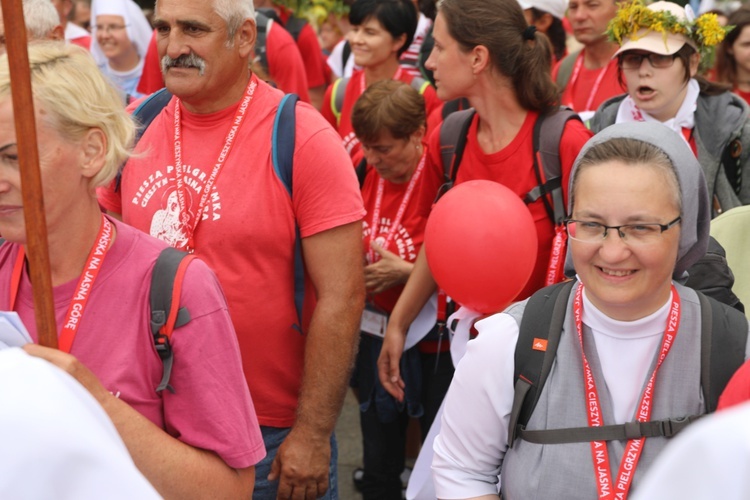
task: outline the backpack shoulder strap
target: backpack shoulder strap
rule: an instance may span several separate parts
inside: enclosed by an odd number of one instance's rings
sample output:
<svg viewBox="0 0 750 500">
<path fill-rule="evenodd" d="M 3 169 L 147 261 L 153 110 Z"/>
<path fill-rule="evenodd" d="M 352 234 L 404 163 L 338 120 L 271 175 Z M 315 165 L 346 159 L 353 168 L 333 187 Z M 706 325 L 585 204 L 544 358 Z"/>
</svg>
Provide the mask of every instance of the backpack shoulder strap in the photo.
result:
<svg viewBox="0 0 750 500">
<path fill-rule="evenodd" d="M 734 372 L 744 363 L 745 349 L 747 341 L 748 323 L 744 314 L 700 292 L 696 292 L 701 302 L 701 384 L 707 412 L 713 412 L 716 408 L 719 397 Z"/>
<path fill-rule="evenodd" d="M 362 159 L 356 167 L 355 171 L 356 171 L 357 178 L 359 183 L 360 190 L 362 189 L 367 173 L 367 162 L 366 158 L 362 158 Z"/>
<path fill-rule="evenodd" d="M 444 102 L 441 112 L 441 117 L 444 121 L 448 116 L 457 111 L 468 109 L 471 106 L 466 98 L 458 98 L 448 101 Z"/>
<path fill-rule="evenodd" d="M 351 54 L 351 43 L 347 40 L 344 44 L 342 51 L 341 58 L 341 66 L 342 76 L 345 72 L 345 69 Z"/>
<path fill-rule="evenodd" d="M 299 99 L 296 94 L 286 94 L 277 108 L 272 135 L 272 160 L 275 173 L 282 182 L 291 198 L 293 198 L 293 159 L 295 148 L 296 126 L 296 105 Z M 295 220 L 294 267 L 294 300 L 298 323 L 293 326 L 302 334 L 302 312 L 304 300 L 304 264 L 302 255 L 301 240 L 299 227 Z"/>
<path fill-rule="evenodd" d="M 338 124 L 340 122 L 341 114 L 347 86 L 350 79 L 350 77 L 343 77 L 336 80 L 333 85 L 331 96 L 331 101 L 330 106 Z"/>
<path fill-rule="evenodd" d="M 133 150 L 138 143 L 147 129 L 153 121 L 167 105 L 173 96 L 165 87 L 145 98 L 138 106 L 137 106 L 132 115 L 138 125 L 136 131 L 133 144 Z M 115 179 L 115 192 L 119 191 L 121 182 L 122 173 L 125 163 L 123 163 L 119 169 Z"/>
<path fill-rule="evenodd" d="M 307 20 L 291 15 L 284 24 L 285 29 L 290 33 L 295 42 L 297 42 L 301 32 L 304 27 L 307 23 Z"/>
<path fill-rule="evenodd" d="M 448 188 L 440 191 L 444 192 L 452 186 L 455 181 L 457 173 L 462 157 L 465 148 L 468 130 L 471 124 L 475 111 L 472 107 L 465 110 L 455 112 L 446 117 L 440 128 L 440 149 L 444 175 L 445 184 Z"/>
<path fill-rule="evenodd" d="M 555 81 L 561 91 L 566 87 L 570 79 L 575 62 L 581 52 L 580 49 L 568 55 L 561 61 Z"/>
<path fill-rule="evenodd" d="M 721 393 L 733 374 L 743 363 L 748 330 L 748 323 L 743 314 L 697 291 L 701 306 L 701 385 L 707 413 L 715 410 Z M 622 440 L 657 436 L 672 437 L 703 415 L 690 415 L 656 421 L 642 422 L 634 422 L 596 427 L 565 428 L 559 429 L 526 430 L 524 426 L 529 420 L 521 421 L 515 428 L 515 437 L 537 444 L 555 444 L 579 442 Z M 513 411 L 510 418 L 513 422 L 517 401 L 514 397 Z M 530 398 L 526 394 L 525 406 Z M 516 386 L 518 395 L 519 379 Z"/>
<path fill-rule="evenodd" d="M 562 170 L 559 153 L 562 134 L 568 121 L 574 119 L 580 121 L 579 116 L 573 111 L 568 108 L 561 108 L 549 114 L 539 116 L 534 126 L 533 135 L 533 166 L 538 185 L 526 194 L 524 201 L 528 204 L 542 198 L 549 217 L 555 225 L 561 224 L 567 216 L 564 202 L 562 180 Z"/>
<path fill-rule="evenodd" d="M 173 353 L 170 341 L 174 329 L 183 325 L 190 321 L 190 315 L 187 309 L 179 307 L 183 280 L 188 265 L 195 256 L 169 247 L 163 250 L 157 259 L 152 272 L 151 286 L 149 296 L 151 315 L 150 324 L 155 347 L 163 363 L 163 373 L 161 381 L 156 391 L 160 392 L 167 388 L 172 393 L 176 392 L 169 383 L 173 361 Z"/>
<path fill-rule="evenodd" d="M 509 426 L 508 442 L 512 448 L 519 429 L 525 428 L 539 398 L 555 357 L 560 338 L 567 309 L 568 300 L 575 281 L 559 283 L 542 289 L 533 294 L 526 305 L 519 328 L 519 336 L 515 351 L 514 360 L 515 365 L 514 376 L 515 390 Z"/>
<path fill-rule="evenodd" d="M 742 184 L 742 155 L 743 149 L 740 137 L 736 137 L 728 143 L 722 152 L 721 159 L 721 164 L 723 165 L 725 174 L 736 195 L 740 195 Z"/>
<path fill-rule="evenodd" d="M 424 94 L 425 90 L 431 85 L 429 81 L 419 76 L 415 76 L 410 83 L 410 86 L 420 94 Z"/>
<path fill-rule="evenodd" d="M 255 47 L 255 59 L 260 65 L 263 70 L 268 74 L 267 38 L 271 28 L 272 20 L 264 14 L 256 10 L 256 21 L 257 31 Z"/>
</svg>

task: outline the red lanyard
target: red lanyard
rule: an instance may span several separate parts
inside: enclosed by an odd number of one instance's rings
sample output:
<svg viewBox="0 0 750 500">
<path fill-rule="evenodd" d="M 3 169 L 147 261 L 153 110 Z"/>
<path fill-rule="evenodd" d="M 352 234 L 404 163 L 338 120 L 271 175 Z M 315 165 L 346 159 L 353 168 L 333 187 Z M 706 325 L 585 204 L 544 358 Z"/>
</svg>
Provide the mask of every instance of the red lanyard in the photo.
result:
<svg viewBox="0 0 750 500">
<path fill-rule="evenodd" d="M 570 88 L 570 100 L 569 107 L 574 108 L 573 103 L 573 90 L 580 75 L 580 72 L 583 66 L 584 51 L 581 51 L 575 63 L 572 75 L 567 86 Z M 593 111 L 591 108 L 596 95 L 608 68 L 611 63 L 610 62 L 601 69 L 598 74 L 591 90 L 584 110 L 576 110 L 579 111 Z"/>
<path fill-rule="evenodd" d="M 555 235 L 552 242 L 552 247 L 545 282 L 545 286 L 551 285 L 563 280 L 563 266 L 565 258 L 565 251 L 567 239 L 567 233 L 563 224 L 558 224 L 555 228 Z"/>
<path fill-rule="evenodd" d="M 384 241 L 381 245 L 382 249 L 387 249 L 394 237 L 403 218 L 407 206 L 409 202 L 416 184 L 421 175 L 425 165 L 426 155 L 426 151 L 422 156 L 418 165 L 410 180 L 396 215 L 392 222 L 388 232 Z M 371 226 L 370 241 L 376 241 L 379 232 L 380 220 L 380 215 L 385 182 L 383 178 L 379 176 L 378 186 Z M 368 251 L 369 263 L 375 263 L 377 254 L 371 247 Z"/>
<path fill-rule="evenodd" d="M 359 95 L 361 96 L 364 92 L 366 89 L 365 74 L 364 69 L 361 74 L 360 83 L 360 90 Z M 400 80 L 403 70 L 401 66 L 399 66 L 396 72 L 391 79 L 394 80 Z"/>
<path fill-rule="evenodd" d="M 100 270 L 103 261 L 109 250 L 113 234 L 113 227 L 110 221 L 102 214 L 102 221 L 96 243 L 90 251 L 83 273 L 79 279 L 78 284 L 65 317 L 58 341 L 58 349 L 69 354 L 86 306 L 90 297 L 89 293 L 92 288 Z M 25 252 L 21 246 L 11 276 L 11 287 L 10 310 L 14 310 L 17 295 L 23 270 Z"/>
<path fill-rule="evenodd" d="M 211 191 L 230 152 L 237 134 L 241 126 L 257 86 L 257 81 L 254 75 L 247 86 L 244 97 L 238 108 L 237 113 L 227 134 L 224 145 L 219 154 L 216 162 L 203 188 L 200 200 L 197 209 L 194 214 L 195 220 L 191 227 L 189 209 L 187 205 L 187 199 L 182 159 L 181 140 L 182 142 L 180 99 L 176 98 L 174 117 L 174 162 L 176 181 L 176 188 L 180 212 L 180 218 L 187 235 L 187 242 L 185 249 L 190 253 L 194 253 L 194 233 L 203 216 L 204 209 Z"/>
<path fill-rule="evenodd" d="M 598 499 L 626 499 L 645 441 L 645 437 L 628 441 L 616 478 L 616 484 L 612 485 L 609 456 L 606 441 L 591 441 L 591 453 L 598 486 Z M 671 287 L 672 303 L 666 328 L 663 337 L 662 345 L 656 366 L 647 383 L 636 412 L 636 421 L 647 422 L 651 419 L 653 393 L 656 375 L 671 348 L 676 336 L 680 321 L 680 299 L 674 286 Z M 583 310 L 582 299 L 583 284 L 577 289 L 574 301 L 574 315 L 583 361 L 584 381 L 586 393 L 589 426 L 602 426 L 603 422 L 599 398 L 592 371 L 583 350 L 582 315 Z"/>
</svg>

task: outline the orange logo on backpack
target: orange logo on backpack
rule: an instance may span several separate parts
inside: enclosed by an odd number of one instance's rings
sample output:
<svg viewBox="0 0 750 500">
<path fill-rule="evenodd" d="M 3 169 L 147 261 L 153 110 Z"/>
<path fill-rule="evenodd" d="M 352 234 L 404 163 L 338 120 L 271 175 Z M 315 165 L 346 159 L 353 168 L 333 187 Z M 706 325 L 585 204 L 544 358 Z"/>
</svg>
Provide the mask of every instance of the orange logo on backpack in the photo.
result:
<svg viewBox="0 0 750 500">
<path fill-rule="evenodd" d="M 542 352 L 546 351 L 548 341 L 544 339 L 536 338 L 535 337 L 533 341 L 532 348 L 533 350 L 542 351 Z"/>
</svg>

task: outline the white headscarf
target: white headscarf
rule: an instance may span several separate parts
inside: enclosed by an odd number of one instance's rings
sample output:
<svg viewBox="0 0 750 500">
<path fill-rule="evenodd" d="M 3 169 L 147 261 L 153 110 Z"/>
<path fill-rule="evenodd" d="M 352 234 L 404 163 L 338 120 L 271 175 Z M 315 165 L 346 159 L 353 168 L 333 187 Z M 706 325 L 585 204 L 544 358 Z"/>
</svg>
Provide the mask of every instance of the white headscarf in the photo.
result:
<svg viewBox="0 0 750 500">
<path fill-rule="evenodd" d="M 132 0 L 93 0 L 91 6 L 91 15 L 92 25 L 96 25 L 96 18 L 100 15 L 117 15 L 123 17 L 129 39 L 134 45 L 142 62 L 147 51 L 152 35 L 152 29 L 141 8 Z M 92 36 L 91 52 L 96 62 L 99 67 L 107 67 L 108 61 L 97 41 L 96 36 Z"/>
</svg>

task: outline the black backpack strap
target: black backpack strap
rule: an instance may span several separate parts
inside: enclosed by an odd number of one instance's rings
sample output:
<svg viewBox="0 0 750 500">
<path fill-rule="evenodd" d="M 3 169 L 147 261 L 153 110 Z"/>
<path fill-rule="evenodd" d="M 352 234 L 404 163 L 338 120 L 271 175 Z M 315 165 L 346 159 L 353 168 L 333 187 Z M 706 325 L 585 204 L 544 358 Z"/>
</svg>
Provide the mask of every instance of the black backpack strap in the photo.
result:
<svg viewBox="0 0 750 500">
<path fill-rule="evenodd" d="M 271 19 L 261 12 L 256 11 L 256 22 L 257 30 L 256 41 L 254 49 L 255 53 L 255 62 L 258 62 L 267 75 L 270 75 L 268 68 L 267 43 L 268 32 L 270 29 L 270 25 Z"/>
<path fill-rule="evenodd" d="M 517 437 L 531 443 L 538 444 L 559 444 L 601 441 L 621 441 L 640 438 L 659 437 L 671 438 L 690 424 L 703 416 L 701 415 L 692 415 L 685 417 L 644 422 L 631 422 L 620 424 L 590 427 L 532 430 L 518 429 Z"/>
<path fill-rule="evenodd" d="M 184 275 L 188 265 L 195 256 L 169 247 L 163 250 L 157 259 L 152 272 L 151 286 L 149 295 L 151 315 L 150 325 L 156 350 L 163 362 L 163 373 L 161 381 L 156 391 L 160 392 L 167 389 L 174 394 L 174 389 L 169 383 L 173 362 L 173 353 L 170 341 L 171 335 L 175 328 L 182 326 L 190 320 L 190 315 L 187 309 L 179 306 L 180 297 Z"/>
<path fill-rule="evenodd" d="M 283 25 L 290 34 L 296 43 L 302 30 L 307 23 L 307 20 L 291 15 Z"/>
<path fill-rule="evenodd" d="M 444 194 L 448 190 L 453 186 L 466 144 L 467 136 L 475 111 L 472 107 L 466 110 L 454 112 L 445 119 L 440 128 L 440 150 L 444 175 L 444 183 L 440 190 L 440 195 Z"/>
<path fill-rule="evenodd" d="M 293 160 L 295 148 L 296 126 L 296 105 L 299 99 L 296 94 L 286 94 L 279 104 L 274 121 L 272 137 L 272 158 L 274 170 L 277 176 L 283 183 L 290 197 L 293 198 Z M 305 283 L 304 274 L 304 263 L 302 253 L 300 229 L 295 219 L 294 262 L 293 266 L 294 278 L 294 300 L 298 323 L 292 326 L 302 334 L 302 315 L 304 300 Z"/>
<path fill-rule="evenodd" d="M 728 143 L 722 152 L 721 161 L 727 178 L 735 193 L 739 196 L 742 184 L 742 159 L 741 157 L 743 150 L 741 139 L 738 137 Z"/>
<path fill-rule="evenodd" d="M 345 41 L 341 56 L 342 58 L 341 62 L 342 64 L 341 69 L 342 67 L 342 76 L 344 75 L 346 66 L 348 61 L 351 54 L 351 45 L 349 41 L 347 41 L 349 40 Z"/>
<path fill-rule="evenodd" d="M 367 161 L 364 157 L 357 166 L 355 170 L 359 184 L 360 189 L 362 189 L 366 177 L 367 171 Z"/>
<path fill-rule="evenodd" d="M 569 295 L 576 281 L 568 281 L 549 286 L 534 293 L 526 305 L 519 328 L 519 336 L 514 355 L 515 371 L 514 376 L 515 390 L 509 425 L 508 443 L 511 448 L 519 430 L 524 429 L 527 424 L 540 396 L 555 357 L 566 314 Z"/>
<path fill-rule="evenodd" d="M 731 377 L 744 362 L 748 330 L 748 323 L 745 315 L 736 310 L 709 297 L 700 292 L 696 292 L 701 302 L 701 384 L 707 413 L 715 410 L 721 393 Z"/>
<path fill-rule="evenodd" d="M 459 98 L 444 102 L 441 112 L 441 117 L 443 121 L 451 114 L 457 111 L 468 109 L 470 106 L 467 98 Z"/>
<path fill-rule="evenodd" d="M 173 96 L 165 87 L 149 96 L 136 108 L 132 115 L 136 121 L 137 125 L 133 146 L 133 149 L 137 145 L 148 127 L 167 105 Z M 115 179 L 115 191 L 118 192 L 121 184 L 121 178 L 125 163 L 123 163 L 119 169 Z"/>
<path fill-rule="evenodd" d="M 580 120 L 577 114 L 568 108 L 561 108 L 552 113 L 545 115 L 540 115 L 536 121 L 533 132 L 533 166 L 538 185 L 526 194 L 524 201 L 528 204 L 532 203 L 541 198 L 549 217 L 555 225 L 562 224 L 566 217 L 562 181 L 562 170 L 559 153 L 561 137 L 568 121 L 572 119 Z"/>
</svg>

